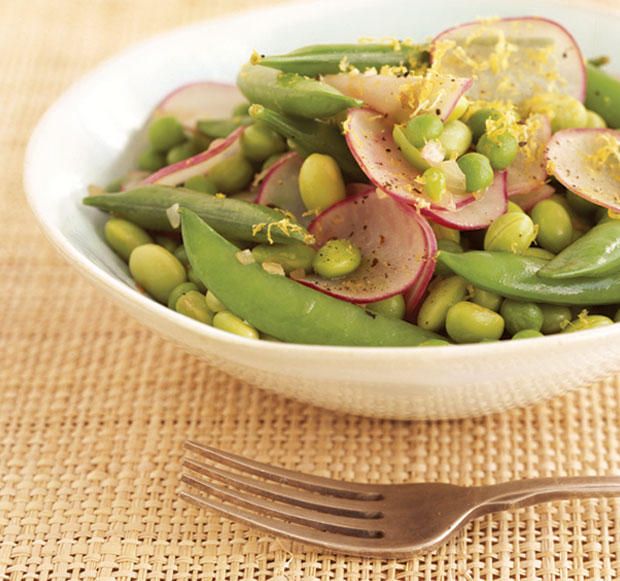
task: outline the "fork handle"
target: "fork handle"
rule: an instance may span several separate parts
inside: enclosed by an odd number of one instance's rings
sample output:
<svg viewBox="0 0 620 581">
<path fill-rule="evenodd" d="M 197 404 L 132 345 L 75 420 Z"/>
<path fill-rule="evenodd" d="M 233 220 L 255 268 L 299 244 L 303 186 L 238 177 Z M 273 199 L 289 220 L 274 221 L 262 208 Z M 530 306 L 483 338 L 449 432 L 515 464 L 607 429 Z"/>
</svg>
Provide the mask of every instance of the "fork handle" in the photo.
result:
<svg viewBox="0 0 620 581">
<path fill-rule="evenodd" d="M 549 501 L 579 498 L 611 497 L 620 496 L 620 476 L 597 476 L 595 477 L 572 477 L 531 479 L 516 481 L 481 487 L 480 491 L 484 499 L 483 506 L 490 510 L 505 510 L 527 506 Z"/>
</svg>

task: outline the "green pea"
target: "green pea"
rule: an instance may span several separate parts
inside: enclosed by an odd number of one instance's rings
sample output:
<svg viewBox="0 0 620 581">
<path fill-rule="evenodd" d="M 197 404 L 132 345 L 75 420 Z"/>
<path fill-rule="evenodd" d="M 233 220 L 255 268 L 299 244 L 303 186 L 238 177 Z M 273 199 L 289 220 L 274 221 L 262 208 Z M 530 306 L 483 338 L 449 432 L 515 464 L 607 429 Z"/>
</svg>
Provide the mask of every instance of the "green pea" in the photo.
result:
<svg viewBox="0 0 620 581">
<path fill-rule="evenodd" d="M 424 171 L 422 176 L 424 183 L 424 191 L 429 198 L 434 201 L 439 201 L 447 193 L 447 181 L 444 173 L 440 168 L 432 167 Z"/>
<path fill-rule="evenodd" d="M 579 315 L 579 317 L 567 325 L 563 330 L 564 333 L 570 333 L 614 324 L 614 321 L 608 317 L 601 315 L 584 315 Z"/>
<path fill-rule="evenodd" d="M 556 255 L 542 248 L 538 247 L 529 247 L 522 253 L 524 256 L 528 256 L 542 259 L 547 260 L 552 260 Z"/>
<path fill-rule="evenodd" d="M 174 253 L 176 249 L 177 249 L 179 245 L 177 241 L 169 236 L 163 235 L 162 234 L 154 236 L 154 242 L 159 245 L 167 249 L 169 252 Z"/>
<path fill-rule="evenodd" d="M 497 110 L 489 108 L 482 108 L 471 115 L 467 121 L 467 123 L 472 133 L 474 142 L 477 142 L 480 138 L 487 131 L 486 124 L 487 120 L 492 119 L 500 119 L 500 114 Z"/>
<path fill-rule="evenodd" d="M 315 255 L 312 265 L 314 270 L 319 276 L 330 279 L 346 276 L 352 273 L 360 266 L 362 257 L 359 248 L 347 240 L 338 239 L 331 240 L 324 244 Z"/>
<path fill-rule="evenodd" d="M 600 207 L 596 205 L 570 191 L 566 191 L 566 200 L 570 208 L 574 211 L 583 216 L 590 216 Z"/>
<path fill-rule="evenodd" d="M 226 306 L 209 290 L 206 294 L 206 304 L 210 311 L 216 313 L 227 310 Z"/>
<path fill-rule="evenodd" d="M 498 251 L 511 252 L 517 254 L 521 254 L 529 247 L 536 237 L 536 228 L 531 218 L 525 213 L 512 212 L 501 215 L 491 223 L 486 232 L 484 239 L 484 249 L 488 251 Z"/>
<path fill-rule="evenodd" d="M 141 245 L 152 243 L 151 237 L 145 230 L 129 221 L 118 218 L 110 218 L 106 223 L 104 227 L 104 237 L 109 246 L 120 256 L 127 262 L 131 254 L 134 249 Z"/>
<path fill-rule="evenodd" d="M 440 339 L 429 339 L 427 340 L 422 342 L 418 345 L 419 347 L 436 346 L 441 346 L 452 345 L 448 341 Z"/>
<path fill-rule="evenodd" d="M 185 182 L 184 187 L 192 190 L 213 195 L 217 193 L 218 191 L 217 187 L 212 179 L 206 176 L 202 175 L 198 175 L 190 178 Z"/>
<path fill-rule="evenodd" d="M 192 267 L 191 268 L 191 264 L 187 269 L 187 276 L 188 280 L 194 283 L 198 288 L 201 293 L 205 293 L 207 289 L 203 282 L 199 278 Z"/>
<path fill-rule="evenodd" d="M 175 256 L 186 268 L 190 266 L 189 259 L 185 248 L 183 244 L 181 244 L 172 252 Z"/>
<path fill-rule="evenodd" d="M 491 185 L 494 179 L 494 175 L 493 170 L 488 158 L 481 154 L 472 152 L 464 155 L 457 160 L 458 165 L 465 175 L 466 179 L 466 190 L 469 192 L 475 192 L 484 190 Z"/>
<path fill-rule="evenodd" d="M 508 201 L 506 213 L 524 213 L 524 211 L 519 205 L 514 202 L 510 201 Z"/>
<path fill-rule="evenodd" d="M 449 239 L 437 239 L 437 247 L 439 251 L 443 251 L 461 253 L 464 251 L 460 244 Z M 438 277 L 447 277 L 452 275 L 453 273 L 449 267 L 440 262 L 436 262 L 435 269 L 435 275 Z"/>
<path fill-rule="evenodd" d="M 208 173 L 208 177 L 215 184 L 217 191 L 226 194 L 233 194 L 245 189 L 250 183 L 254 174 L 253 168 L 249 161 L 241 155 L 235 155 L 219 162 L 210 169 Z"/>
<path fill-rule="evenodd" d="M 564 129 L 586 127 L 588 119 L 587 111 L 584 105 L 576 99 L 567 95 L 563 95 L 556 107 L 551 122 L 553 132 Z"/>
<path fill-rule="evenodd" d="M 195 131 L 191 137 L 191 141 L 199 152 L 207 150 L 212 143 L 213 139 L 199 131 Z"/>
<path fill-rule="evenodd" d="M 467 295 L 467 282 L 462 277 L 456 276 L 452 276 L 436 283 L 429 291 L 428 295 L 420 307 L 418 315 L 417 323 L 421 328 L 435 332 L 439 331 L 444 327 L 448 310 L 455 304 L 465 299 Z"/>
<path fill-rule="evenodd" d="M 286 148 L 286 144 L 282 137 L 267 126 L 257 121 L 256 123 L 246 128 L 241 138 L 241 145 L 244 155 L 249 159 L 256 162 L 262 162 L 272 155 L 283 152 Z"/>
<path fill-rule="evenodd" d="M 249 111 L 250 103 L 246 102 L 244 102 L 237 105 L 233 108 L 232 115 L 233 117 L 238 116 L 247 116 Z"/>
<path fill-rule="evenodd" d="M 555 200 L 549 199 L 538 202 L 531 211 L 531 215 L 533 222 L 538 226 L 538 233 L 536 239 L 539 245 L 550 252 L 558 253 L 565 248 L 571 243 L 573 234 L 573 229 L 571 217 L 565 208 Z"/>
<path fill-rule="evenodd" d="M 299 187 L 302 200 L 307 209 L 321 211 L 346 197 L 345 185 L 340 168 L 335 160 L 331 156 L 317 153 L 313 153 L 304 160 L 299 173 Z"/>
<path fill-rule="evenodd" d="M 185 134 L 182 125 L 173 117 L 169 116 L 165 116 L 154 119 L 150 124 L 148 128 L 148 138 L 153 149 L 157 151 L 164 152 L 185 141 Z"/>
<path fill-rule="evenodd" d="M 608 126 L 602 116 L 597 113 L 593 111 L 587 111 L 586 116 L 586 120 L 585 127 L 590 128 L 605 128 Z"/>
<path fill-rule="evenodd" d="M 259 334 L 257 330 L 246 322 L 228 311 L 219 311 L 213 318 L 212 324 L 215 328 L 250 339 L 259 339 Z"/>
<path fill-rule="evenodd" d="M 475 343 L 485 341 L 494 341 L 500 339 L 504 330 L 504 320 L 500 315 L 490 310 L 474 303 L 462 301 L 451 306 L 447 313 L 446 320 L 446 329 L 449 336 L 458 343 Z"/>
<path fill-rule="evenodd" d="M 410 143 L 416 147 L 421 149 L 428 141 L 439 138 L 443 130 L 443 123 L 437 115 L 431 114 L 422 114 L 416 116 L 409 120 L 404 129 L 405 134 Z"/>
<path fill-rule="evenodd" d="M 374 313 L 382 315 L 389 318 L 400 319 L 404 317 L 406 309 L 406 304 L 403 295 L 399 294 L 386 299 L 367 304 L 366 309 Z"/>
<path fill-rule="evenodd" d="M 138 158 L 137 163 L 138 168 L 143 171 L 154 172 L 160 169 L 166 165 L 166 160 L 165 155 L 148 147 L 146 150 L 142 151 Z"/>
<path fill-rule="evenodd" d="M 263 163 L 261 168 L 262 172 L 266 170 L 275 164 L 282 156 L 283 155 L 279 153 L 275 153 L 268 157 Z"/>
<path fill-rule="evenodd" d="M 178 298 L 175 304 L 175 310 L 181 314 L 185 315 L 191 318 L 207 324 L 211 324 L 213 319 L 213 315 L 209 310 L 206 304 L 204 295 L 196 290 L 190 290 Z"/>
<path fill-rule="evenodd" d="M 175 310 L 176 304 L 179 298 L 185 294 L 191 291 L 198 291 L 198 287 L 194 283 L 190 282 L 184 282 L 174 288 L 171 292 L 168 299 L 168 304 L 167 302 L 169 308 Z"/>
<path fill-rule="evenodd" d="M 171 148 L 166 155 L 166 161 L 169 166 L 194 156 L 200 152 L 200 150 L 192 141 L 187 141 Z"/>
<path fill-rule="evenodd" d="M 293 243 L 289 244 L 259 244 L 252 249 L 252 254 L 256 262 L 261 264 L 266 262 L 279 263 L 287 274 L 296 270 L 301 270 L 310 271 L 316 252 L 312 247 L 299 243 Z"/>
<path fill-rule="evenodd" d="M 104 188 L 107 193 L 113 193 L 120 192 L 123 186 L 123 178 L 118 178 L 108 183 Z"/>
<path fill-rule="evenodd" d="M 496 136 L 491 137 L 486 133 L 482 135 L 477 144 L 476 148 L 478 152 L 486 156 L 495 170 L 503 170 L 512 164 L 519 150 L 518 140 L 510 133 L 506 132 Z"/>
<path fill-rule="evenodd" d="M 442 132 L 438 139 L 442 146 L 445 152 L 446 158 L 451 159 L 456 159 L 466 153 L 470 148 L 472 141 L 472 132 L 468 125 L 458 120 L 454 120 L 446 123 Z"/>
<path fill-rule="evenodd" d="M 452 228 L 448 227 L 432 222 L 430 222 L 431 227 L 435 235 L 437 240 L 450 240 L 459 245 L 461 237 L 460 235 L 460 231 Z"/>
<path fill-rule="evenodd" d="M 500 313 L 504 319 L 507 332 L 511 335 L 513 335 L 522 330 L 527 329 L 533 329 L 538 331 L 542 328 L 543 320 L 543 313 L 540 307 L 536 303 L 516 301 L 509 299 L 505 299 L 502 304 L 500 309 Z"/>
<path fill-rule="evenodd" d="M 471 300 L 472 302 L 495 312 L 499 311 L 503 298 L 498 294 L 478 288 L 474 288 L 472 293 Z"/>
<path fill-rule="evenodd" d="M 163 247 L 153 244 L 145 244 L 134 248 L 129 258 L 129 269 L 136 283 L 159 302 L 166 304 L 172 290 L 186 280 L 186 270 L 177 258 Z"/>
<path fill-rule="evenodd" d="M 512 336 L 513 341 L 514 340 L 542 337 L 543 335 L 541 332 L 534 329 L 524 329 L 519 331 Z"/>
<path fill-rule="evenodd" d="M 570 322 L 572 318 L 571 308 L 562 305 L 542 304 L 539 305 L 543 315 L 543 321 L 540 331 L 545 334 L 552 334 L 561 332 Z"/>
</svg>

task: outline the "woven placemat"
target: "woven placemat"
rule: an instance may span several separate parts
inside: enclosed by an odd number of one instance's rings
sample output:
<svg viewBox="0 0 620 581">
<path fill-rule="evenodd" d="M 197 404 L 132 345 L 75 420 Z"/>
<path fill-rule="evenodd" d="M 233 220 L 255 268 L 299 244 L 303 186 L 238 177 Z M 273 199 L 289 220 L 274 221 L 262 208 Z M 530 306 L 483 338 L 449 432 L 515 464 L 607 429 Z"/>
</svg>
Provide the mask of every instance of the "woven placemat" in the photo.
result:
<svg viewBox="0 0 620 581">
<path fill-rule="evenodd" d="M 1 0 L 0 5 L 0 172 L 0 497 L 0 579 L 96 579 L 109 580 L 176 579 L 226 580 L 523 579 L 612 579 L 620 577 L 620 501 L 609 500 L 555 503 L 480 519 L 439 550 L 408 560 L 386 561 L 335 556 L 267 536 L 176 500 L 183 439 L 187 437 L 284 466 L 326 476 L 369 482 L 442 481 L 476 485 L 526 476 L 620 474 L 620 383 L 617 378 L 540 405 L 475 420 L 405 423 L 342 416 L 296 403 L 241 384 L 165 342 L 131 320 L 72 271 L 43 238 L 23 200 L 20 177 L 23 151 L 28 135 L 45 108 L 84 71 L 129 43 L 175 25 L 258 4 L 256 0 L 95 1 Z"/>
</svg>

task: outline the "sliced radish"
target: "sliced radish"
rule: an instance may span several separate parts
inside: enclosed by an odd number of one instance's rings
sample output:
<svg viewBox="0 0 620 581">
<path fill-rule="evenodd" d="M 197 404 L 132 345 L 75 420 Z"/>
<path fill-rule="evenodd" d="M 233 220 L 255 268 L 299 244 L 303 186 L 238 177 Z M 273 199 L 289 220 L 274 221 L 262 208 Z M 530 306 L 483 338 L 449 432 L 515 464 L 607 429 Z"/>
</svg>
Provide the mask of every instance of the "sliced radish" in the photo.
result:
<svg viewBox="0 0 620 581">
<path fill-rule="evenodd" d="M 199 119 L 222 118 L 230 117 L 235 106 L 246 100 L 235 85 L 213 82 L 195 82 L 178 88 L 166 96 L 155 108 L 152 116 L 160 116 L 169 115 L 174 117 L 188 129 L 193 129 Z"/>
<path fill-rule="evenodd" d="M 375 186 L 367 183 L 350 183 L 346 185 L 346 193 L 348 196 L 352 196 L 375 189 Z"/>
<path fill-rule="evenodd" d="M 620 130 L 602 129 L 567 129 L 555 133 L 547 147 L 546 154 L 548 171 L 569 190 L 593 203 L 620 213 Z"/>
<path fill-rule="evenodd" d="M 436 209 L 451 209 L 463 206 L 474 201 L 473 195 L 458 196 L 449 193 L 441 204 L 431 202 L 423 193 L 423 186 L 416 180 L 422 173 L 411 165 L 402 154 L 392 136 L 392 124 L 384 115 L 370 109 L 351 109 L 345 124 L 345 134 L 349 148 L 358 163 L 371 182 L 380 189 L 409 204 L 422 208 L 431 206 Z"/>
<path fill-rule="evenodd" d="M 583 55 L 573 36 L 557 22 L 537 17 L 480 20 L 445 30 L 433 40 L 433 67 L 438 73 L 473 78 L 474 83 L 468 94 L 475 99 L 512 101 L 517 103 L 542 92 L 568 94 L 581 101 L 585 101 L 586 73 Z"/>
<path fill-rule="evenodd" d="M 404 296 L 406 308 L 405 313 L 405 318 L 411 322 L 415 322 L 417 318 L 417 311 L 426 293 L 427 288 L 430 283 L 434 273 L 436 264 L 435 259 L 425 262 L 421 272 L 414 283 L 406 292 Z M 436 240 L 433 232 L 431 231 L 428 239 L 430 244 L 436 249 Z"/>
<path fill-rule="evenodd" d="M 423 209 L 422 213 L 432 221 L 445 226 L 459 230 L 478 230 L 486 227 L 496 218 L 505 213 L 507 206 L 507 184 L 506 171 L 496 174 L 494 182 L 473 203 L 453 211 L 439 211 L 431 208 Z"/>
<path fill-rule="evenodd" d="M 520 206 L 525 212 L 529 212 L 537 203 L 552 196 L 555 192 L 555 188 L 548 184 L 542 184 L 544 185 L 528 193 L 510 196 L 510 200 Z"/>
<path fill-rule="evenodd" d="M 332 239 L 347 239 L 360 248 L 363 258 L 361 266 L 352 274 L 344 278 L 330 280 L 312 274 L 299 279 L 301 283 L 349 302 L 364 303 L 379 301 L 404 292 L 416 282 L 428 263 L 433 263 L 436 252 L 435 239 L 429 224 L 412 208 L 384 193 L 373 189 L 347 198 L 321 213 L 310 225 L 308 229 L 315 236 L 318 247 Z"/>
<path fill-rule="evenodd" d="M 436 113 L 443 119 L 447 118 L 455 107 L 461 96 L 465 94 L 472 85 L 472 80 L 468 78 L 455 78 L 451 76 L 431 74 L 426 77 L 399 77 L 381 74 L 362 74 L 343 73 L 324 76 L 323 80 L 344 94 L 363 101 L 369 107 L 388 116 L 392 122 L 401 123 L 406 121 L 415 113 Z"/>
<path fill-rule="evenodd" d="M 175 186 L 182 184 L 190 178 L 199 175 L 204 175 L 208 173 L 209 169 L 221 161 L 237 155 L 241 153 L 240 138 L 245 128 L 241 127 L 236 130 L 216 145 L 212 144 L 209 149 L 194 156 L 174 164 L 165 167 L 145 178 L 142 183 L 147 184 L 157 184 Z"/>
<path fill-rule="evenodd" d="M 532 115 L 525 121 L 529 137 L 521 147 L 515 159 L 507 170 L 508 176 L 508 195 L 511 196 L 529 193 L 539 188 L 544 184 L 548 177 L 546 169 L 545 148 L 552 134 L 550 122 L 545 115 Z"/>
</svg>

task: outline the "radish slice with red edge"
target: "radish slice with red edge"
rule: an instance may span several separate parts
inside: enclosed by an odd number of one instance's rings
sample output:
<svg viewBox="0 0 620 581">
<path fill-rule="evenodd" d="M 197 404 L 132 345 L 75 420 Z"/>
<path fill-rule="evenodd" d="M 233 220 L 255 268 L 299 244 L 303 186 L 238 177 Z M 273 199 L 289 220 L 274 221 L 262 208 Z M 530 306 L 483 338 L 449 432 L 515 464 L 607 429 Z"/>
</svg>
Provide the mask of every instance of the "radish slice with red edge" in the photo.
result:
<svg viewBox="0 0 620 581">
<path fill-rule="evenodd" d="M 235 106 L 244 102 L 245 98 L 235 85 L 213 82 L 195 82 L 180 87 L 168 94 L 156 107 L 153 113 L 153 117 L 168 116 L 175 117 L 186 129 L 194 129 L 198 120 L 223 118 L 230 117 Z"/>
<path fill-rule="evenodd" d="M 556 132 L 546 148 L 547 170 L 568 189 L 577 195 L 593 203 L 607 208 L 615 212 L 620 212 L 620 130 L 602 129 L 568 129 Z"/>
<path fill-rule="evenodd" d="M 367 303 L 382 300 L 404 292 L 416 282 L 429 263 L 433 263 L 436 252 L 435 239 L 429 224 L 413 208 L 373 188 L 341 201 L 324 211 L 312 221 L 308 229 L 315 237 L 318 248 L 331 239 L 347 239 L 360 248 L 363 257 L 360 267 L 350 275 L 337 279 L 327 279 L 314 275 L 307 275 L 297 280 L 303 284 L 332 296 L 354 303 Z"/>
<path fill-rule="evenodd" d="M 507 180 L 506 171 L 496 173 L 493 183 L 471 204 L 453 211 L 441 211 L 430 208 L 423 209 L 422 213 L 430 220 L 444 226 L 459 230 L 475 230 L 486 228 L 492 221 L 506 212 L 508 199 L 507 190 Z"/>
<path fill-rule="evenodd" d="M 142 183 L 147 184 L 156 184 L 174 186 L 182 184 L 190 178 L 199 175 L 204 175 L 208 174 L 209 169 L 221 161 L 241 154 L 240 138 L 245 128 L 243 127 L 237 129 L 227 137 L 215 145 L 212 144 L 209 149 L 194 156 L 163 168 L 144 179 Z"/>
<path fill-rule="evenodd" d="M 474 99 L 521 102 L 530 97 L 545 92 L 571 95 L 581 101 L 585 101 L 586 77 L 585 62 L 579 46 L 572 35 L 557 22 L 542 17 L 526 17 L 483 20 L 460 25 L 442 32 L 434 39 L 432 53 L 433 62 L 432 68 L 441 74 L 449 74 L 459 77 L 472 77 L 474 82 L 468 96 Z"/>
<path fill-rule="evenodd" d="M 405 122 L 415 113 L 436 113 L 443 121 L 449 116 L 460 99 L 472 85 L 472 80 L 468 78 L 455 78 L 451 76 L 431 74 L 427 77 L 417 76 L 398 77 L 384 74 L 362 74 L 343 73 L 323 76 L 323 81 L 337 89 L 345 95 L 362 100 L 370 108 L 386 115 L 392 122 L 401 123 Z"/>
<path fill-rule="evenodd" d="M 415 323 L 417 318 L 417 312 L 420 305 L 426 294 L 427 288 L 430 283 L 434 273 L 436 264 L 436 259 L 426 261 L 419 275 L 414 283 L 404 294 L 405 304 L 405 319 L 411 322 Z M 436 239 L 431 230 L 428 240 L 429 245 L 436 248 Z"/>
<path fill-rule="evenodd" d="M 392 123 L 382 114 L 370 109 L 351 109 L 344 125 L 347 143 L 354 157 L 371 182 L 380 189 L 402 201 L 420 208 L 431 207 L 439 210 L 458 208 L 474 201 L 473 195 L 457 196 L 448 193 L 445 197 L 445 201 L 440 204 L 431 202 L 423 192 L 423 186 L 416 180 L 422 173 L 411 165 L 402 154 L 392 136 Z"/>
<path fill-rule="evenodd" d="M 544 185 L 528 193 L 510 196 L 510 200 L 520 206 L 525 212 L 529 212 L 537 203 L 552 196 L 555 192 L 555 188 L 548 184 L 544 184 Z"/>
</svg>

